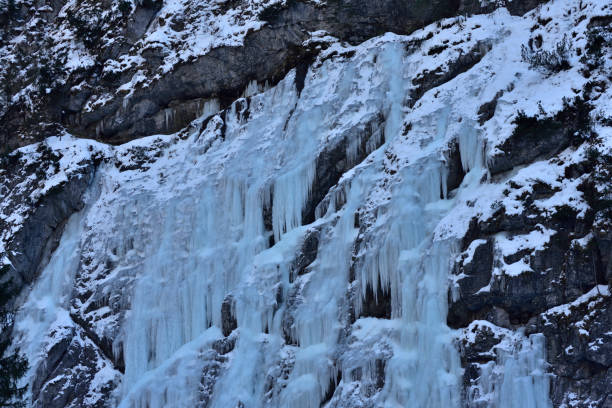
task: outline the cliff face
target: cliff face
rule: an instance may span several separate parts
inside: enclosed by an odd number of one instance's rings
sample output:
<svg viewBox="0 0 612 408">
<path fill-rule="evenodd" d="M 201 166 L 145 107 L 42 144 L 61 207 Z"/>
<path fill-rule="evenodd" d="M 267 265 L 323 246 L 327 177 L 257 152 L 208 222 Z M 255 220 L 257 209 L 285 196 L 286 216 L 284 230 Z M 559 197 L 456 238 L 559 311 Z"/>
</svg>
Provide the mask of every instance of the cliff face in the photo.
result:
<svg viewBox="0 0 612 408">
<path fill-rule="evenodd" d="M 409 1 L 195 1 L 83 2 L 9 2 L 2 18 L 2 156 L 0 164 L 1 262 L 11 265 L 19 309 L 11 336 L 30 360 L 28 404 L 38 407 L 260 407 L 468 406 L 473 407 L 612 407 L 612 314 L 610 290 L 612 279 L 612 186 L 611 7 L 599 1 Z"/>
<path fill-rule="evenodd" d="M 356 44 L 389 31 L 399 34 L 406 34 L 441 18 L 493 10 L 492 4 L 473 1 L 441 0 L 433 2 L 413 1 L 335 1 L 331 2 L 262 0 L 219 2 L 145 0 L 46 2 L 12 0 L 4 7 L 1 75 L 4 83 L 0 114 L 4 124 L 1 135 L 4 152 L 57 133 L 62 127 L 77 135 L 112 143 L 122 143 L 141 136 L 178 131 L 201 114 L 209 99 L 218 99 L 223 109 L 239 96 L 251 81 L 276 83 L 292 68 L 308 65 L 319 52 L 316 48 L 303 46 L 313 33 L 322 30 L 342 41 Z M 536 0 L 515 0 L 506 3 L 512 13 L 521 14 L 535 6 Z"/>
</svg>

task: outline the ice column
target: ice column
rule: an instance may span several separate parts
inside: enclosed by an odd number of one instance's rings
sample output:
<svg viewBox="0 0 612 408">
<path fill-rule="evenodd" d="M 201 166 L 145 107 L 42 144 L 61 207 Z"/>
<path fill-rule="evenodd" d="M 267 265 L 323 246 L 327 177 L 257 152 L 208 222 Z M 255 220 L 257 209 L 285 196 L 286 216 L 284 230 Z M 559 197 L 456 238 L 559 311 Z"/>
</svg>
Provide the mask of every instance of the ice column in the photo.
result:
<svg viewBox="0 0 612 408">
<path fill-rule="evenodd" d="M 433 229 L 447 207 L 440 197 L 443 170 L 433 158 L 406 172 L 405 181 L 397 189 L 395 202 L 391 211 L 395 224 L 374 266 L 383 284 L 388 284 L 392 299 L 392 315 L 401 320 L 400 339 L 386 370 L 385 398 L 387 406 L 401 406 L 436 407 L 459 406 L 459 383 L 461 372 L 459 357 L 452 343 L 452 331 L 446 326 L 448 273 L 450 266 L 450 257 L 453 252 L 452 242 L 432 241 Z"/>
<path fill-rule="evenodd" d="M 534 334 L 524 338 L 519 332 L 519 339 L 514 342 L 504 342 L 496 348 L 497 356 L 496 362 L 489 362 L 481 367 L 481 375 L 469 401 L 471 406 L 478 407 L 484 405 L 495 408 L 551 408 L 552 404 L 549 398 L 550 377 L 546 372 L 545 337 L 541 334 Z"/>
<path fill-rule="evenodd" d="M 262 214 L 263 199 L 259 190 L 250 188 L 239 182 L 224 180 L 216 186 L 202 186 L 200 191 L 193 191 L 189 195 L 170 200 L 164 203 L 160 210 L 164 213 L 163 224 L 145 265 L 146 279 L 139 279 L 134 291 L 131 313 L 127 320 L 125 349 L 126 369 L 124 385 L 126 392 L 132 388 L 146 372 L 157 367 L 169 358 L 185 344 L 191 342 L 213 325 L 221 328 L 221 305 L 224 298 L 239 282 L 246 265 L 256 253 L 265 248 Z"/>
</svg>

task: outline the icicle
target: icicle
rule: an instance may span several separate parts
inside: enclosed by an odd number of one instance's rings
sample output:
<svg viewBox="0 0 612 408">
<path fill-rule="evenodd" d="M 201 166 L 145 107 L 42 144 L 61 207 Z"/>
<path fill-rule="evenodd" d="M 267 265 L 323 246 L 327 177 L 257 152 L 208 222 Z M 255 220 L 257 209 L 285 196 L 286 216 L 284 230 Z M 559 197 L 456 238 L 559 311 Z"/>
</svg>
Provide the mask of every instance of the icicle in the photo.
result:
<svg viewBox="0 0 612 408">
<path fill-rule="evenodd" d="M 358 159 L 358 155 L 365 138 L 368 138 L 365 142 L 365 151 L 361 154 L 367 155 L 374 151 L 381 143 L 383 136 L 383 131 L 377 124 L 373 124 L 371 129 L 366 129 L 357 136 L 348 141 L 346 149 L 346 155 L 348 163 L 348 167 L 352 167 L 357 164 Z M 369 130 L 372 134 L 368 133 Z"/>
<path fill-rule="evenodd" d="M 307 282 L 303 295 L 310 300 L 299 308 L 295 316 L 295 327 L 293 335 L 299 343 L 301 349 L 297 352 L 295 365 L 287 385 L 281 396 L 281 406 L 289 406 L 299 408 L 319 407 L 323 398 L 328 390 L 330 383 L 336 380 L 339 368 L 333 365 L 331 358 L 341 325 L 339 321 L 340 300 L 345 292 L 349 269 L 352 244 L 358 232 L 354 225 L 354 213 L 363 200 L 363 188 L 357 180 L 351 187 L 346 206 L 339 216 L 334 227 L 326 231 L 327 237 L 318 257 L 318 265 Z M 335 215 L 330 214 L 330 219 Z"/>
<path fill-rule="evenodd" d="M 386 406 L 459 407 L 461 370 L 451 331 L 446 325 L 448 275 L 455 242 L 434 240 L 437 223 L 452 209 L 454 198 L 447 198 L 446 173 L 439 154 L 452 135 L 458 138 L 463 166 L 468 172 L 459 191 L 478 181 L 482 147 L 474 130 L 467 126 L 455 135 L 446 134 L 456 130 L 452 104 L 436 107 L 418 124 L 425 135 L 413 144 L 400 137 L 407 114 L 402 106 L 411 84 L 412 67 L 406 64 L 405 44 L 388 34 L 371 52 L 370 56 L 323 61 L 316 75 L 306 75 L 307 84 L 298 99 L 293 72 L 272 89 L 251 81 L 243 94 L 251 99 L 249 120 L 237 117 L 237 101 L 226 110 L 222 138 L 212 129 L 221 121 L 210 122 L 201 139 L 209 141 L 203 150 L 195 138 L 177 140 L 168 151 L 173 160 L 160 160 L 144 172 L 103 171 L 108 195 L 99 207 L 108 230 L 95 239 L 120 263 L 113 270 L 125 285 L 123 330 L 113 345 L 113 354 L 125 356 L 125 373 L 115 402 L 122 408 L 192 407 L 200 404 L 200 381 L 208 363 L 219 364 L 210 408 L 281 406 L 301 408 L 320 407 L 342 369 L 347 380 L 351 369 L 360 368 L 364 379 L 377 376 L 376 360 L 357 345 L 358 362 L 343 360 L 343 351 L 337 339 L 357 334 L 359 324 L 375 326 L 390 345 L 385 360 L 385 385 L 376 402 Z M 385 147 L 371 154 L 369 161 L 351 170 L 317 207 L 314 225 L 302 226 L 302 218 L 315 182 L 316 160 L 323 150 L 351 133 L 345 150 L 349 166 L 356 165 L 360 155 L 374 151 L 385 137 Z M 505 396 L 518 392 L 545 395 L 548 389 L 537 371 L 543 360 L 527 347 L 498 358 L 509 374 L 498 382 L 484 379 L 482 387 Z M 380 296 L 390 297 L 391 319 L 359 318 L 368 288 L 373 288 L 374 301 L 385 301 Z M 319 233 L 315 258 L 299 276 L 292 268 L 309 230 Z M 221 329 L 229 318 L 238 325 L 227 340 L 236 341 L 230 354 L 222 358 L 210 347 L 224 336 Z M 365 133 L 355 131 L 362 118 L 380 114 L 386 121 L 373 131 L 363 151 Z M 268 374 L 274 376 L 281 362 L 287 372 L 275 391 L 274 402 L 268 404 Z M 203 118 L 219 111 L 219 101 L 212 100 L 196 105 Z M 397 173 L 382 173 L 386 153 L 397 154 Z M 56 273 L 71 273 L 71 265 L 63 261 L 61 268 L 49 266 Z M 67 229 L 59 248 L 80 234 Z M 163 115 L 166 126 L 171 127 L 174 114 L 169 107 Z M 517 388 L 527 376 L 535 381 L 532 389 Z M 358 321 L 351 325 L 347 318 L 353 305 Z M 355 225 L 355 213 L 373 224 Z M 46 311 L 32 307 L 28 320 Z M 229 295 L 233 301 L 229 311 L 221 307 Z M 73 243 L 70 253 L 78 254 L 78 243 Z M 284 326 L 290 315 L 293 325 Z M 532 349 L 540 347 L 533 338 Z"/>
<path fill-rule="evenodd" d="M 484 161 L 482 143 L 479 139 L 476 129 L 476 125 L 467 120 L 465 120 L 458 136 L 458 140 L 461 160 L 462 167 L 465 172 L 475 168 L 481 168 Z"/>
<path fill-rule="evenodd" d="M 257 81 L 255 80 L 251 80 L 248 84 L 243 93 L 242 96 L 244 98 L 250 97 L 257 94 L 261 92 L 266 89 L 261 89 Z"/>
<path fill-rule="evenodd" d="M 276 180 L 274 187 L 272 214 L 274 237 L 276 241 L 280 240 L 282 235 L 296 227 L 301 225 L 302 219 L 302 210 L 309 196 L 314 178 L 315 174 L 315 165 L 312 163 L 303 168 L 299 168 L 288 173 Z"/>
<path fill-rule="evenodd" d="M 201 110 L 200 107 L 200 102 L 198 102 L 198 109 L 202 118 L 205 119 L 219 112 L 220 108 L 220 104 L 218 100 L 216 99 L 205 100 Z"/>
</svg>

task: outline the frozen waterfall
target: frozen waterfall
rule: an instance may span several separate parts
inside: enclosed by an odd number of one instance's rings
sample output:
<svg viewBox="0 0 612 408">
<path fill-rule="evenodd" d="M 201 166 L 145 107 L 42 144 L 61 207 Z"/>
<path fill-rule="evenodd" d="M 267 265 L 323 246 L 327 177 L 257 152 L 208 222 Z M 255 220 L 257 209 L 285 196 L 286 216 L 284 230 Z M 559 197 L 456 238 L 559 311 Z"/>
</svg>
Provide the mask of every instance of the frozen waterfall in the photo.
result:
<svg viewBox="0 0 612 408">
<path fill-rule="evenodd" d="M 457 195 L 479 181 L 485 171 L 478 134 L 466 119 L 459 125 L 450 98 L 421 115 L 409 112 L 405 102 L 416 60 L 407 56 L 400 37 L 388 35 L 357 51 L 357 56 L 338 65 L 331 59 L 307 75 L 304 91 L 298 97 L 292 73 L 274 87 L 255 92 L 253 87 L 229 109 L 197 123 L 203 130 L 195 130 L 184 140 L 174 140 L 163 156 L 146 171 L 120 171 L 110 163 L 100 168 L 99 199 L 68 223 L 60 245 L 23 308 L 18 329 L 28 336 L 29 356 L 40 352 L 56 309 L 68 320 L 70 282 L 79 266 L 79 250 L 108 258 L 111 271 L 105 279 L 120 282 L 108 290 L 126 294 L 122 301 L 126 310 L 113 349 L 125 359 L 125 373 L 115 395 L 117 406 L 144 408 L 211 406 L 216 408 L 265 407 L 317 408 L 331 400 L 333 392 L 359 372 L 362 380 L 376 381 L 377 357 L 353 344 L 375 344 L 383 335 L 388 338 L 389 354 L 384 373 L 384 386 L 375 399 L 376 407 L 460 407 L 462 371 L 454 333 L 446 324 L 448 275 L 457 242 L 434 239 L 436 226 L 453 208 Z M 493 404 L 498 407 L 545 407 L 546 402 L 509 402 L 519 398 L 547 402 L 547 380 L 537 372 L 534 361 L 543 361 L 541 339 L 533 338 L 533 347 L 522 346 L 515 356 L 503 356 L 498 364 L 506 373 Z M 331 191 L 308 226 L 301 224 L 317 173 L 317 158 L 326 146 L 344 144 L 351 167 Z M 447 170 L 442 152 L 450 137 L 459 140 L 463 168 L 468 174 L 452 198 L 446 187 Z M 358 164 L 352 138 L 382 114 L 384 143 Z M 361 316 L 368 288 L 391 299 L 389 320 Z M 317 257 L 299 277 L 293 269 L 296 255 L 313 229 L 319 233 Z M 221 356 L 211 348 L 218 341 L 236 341 L 231 351 Z M 225 320 L 234 316 L 238 327 L 228 340 L 221 331 Z M 204 382 L 214 390 L 203 402 Z M 413 130 L 406 136 L 403 131 L 410 122 Z M 512 382 L 511 376 L 522 377 L 521 383 Z"/>
</svg>

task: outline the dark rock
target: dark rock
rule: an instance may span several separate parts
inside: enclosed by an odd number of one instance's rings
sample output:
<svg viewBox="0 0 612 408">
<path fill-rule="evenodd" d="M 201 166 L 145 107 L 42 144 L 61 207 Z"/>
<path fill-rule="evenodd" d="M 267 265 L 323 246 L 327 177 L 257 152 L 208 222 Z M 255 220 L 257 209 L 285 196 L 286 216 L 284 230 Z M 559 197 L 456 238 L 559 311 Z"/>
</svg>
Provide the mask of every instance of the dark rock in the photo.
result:
<svg viewBox="0 0 612 408">
<path fill-rule="evenodd" d="M 213 395 L 214 387 L 218 378 L 219 378 L 225 369 L 227 364 L 227 357 L 213 350 L 209 350 L 204 357 L 205 365 L 203 369 L 200 384 L 200 397 L 198 406 L 207 407 Z"/>
<path fill-rule="evenodd" d="M 494 115 L 497 104 L 498 99 L 503 95 L 503 91 L 498 91 L 492 100 L 481 105 L 477 113 L 478 113 L 479 123 L 481 126 L 486 122 L 491 119 Z"/>
<path fill-rule="evenodd" d="M 121 143 L 141 136 L 158 133 L 169 133 L 179 130 L 196 117 L 198 112 L 193 110 L 194 100 L 218 97 L 224 106 L 237 97 L 251 80 L 274 83 L 284 76 L 290 69 L 297 67 L 296 86 L 300 89 L 304 71 L 313 57 L 313 51 L 301 46 L 312 31 L 324 30 L 341 40 L 356 44 L 389 31 L 399 34 L 408 34 L 427 24 L 445 17 L 492 11 L 498 4 L 492 2 L 483 7 L 478 1 L 436 0 L 431 2 L 386 0 L 340 0 L 318 5 L 300 1 L 290 1 L 281 6 L 275 5 L 265 10 L 259 17 L 268 23 L 262 28 L 247 34 L 242 47 L 221 47 L 211 50 L 208 54 L 178 66 L 146 88 L 136 88 L 124 107 L 123 95 L 117 95 L 110 102 L 91 111 L 84 109 L 85 102 L 94 90 L 98 94 L 112 94 L 136 72 L 132 70 L 103 75 L 102 68 L 106 60 L 115 59 L 129 50 L 145 33 L 160 7 L 160 2 L 152 2 L 151 6 L 137 5 L 134 11 L 127 17 L 111 13 L 101 18 L 94 10 L 99 4 L 85 2 L 73 14 L 71 21 L 78 22 L 75 29 L 82 31 L 81 36 L 85 45 L 98 53 L 98 60 L 93 67 L 73 73 L 71 77 L 54 84 L 49 95 L 42 94 L 37 109 L 33 112 L 26 112 L 20 104 L 9 106 L 3 118 L 4 126 L 0 135 L 0 145 L 9 151 L 25 143 L 31 143 L 53 133 L 53 127 L 45 128 L 41 123 L 60 124 L 85 137 L 94 137 L 110 143 Z M 522 14 L 539 4 L 538 0 L 504 1 L 511 13 Z M 161 64 L 163 56 L 155 49 L 149 47 L 144 54 L 147 69 L 152 72 Z M 160 24 L 169 24 L 179 32 L 185 26 L 181 16 L 172 16 L 168 22 L 160 18 Z M 172 108 L 175 118 L 169 126 L 161 119 L 168 108 Z M 59 10 L 55 3 L 53 11 L 45 16 L 50 22 L 55 19 Z M 102 40 L 102 35 L 117 39 L 108 43 Z M 35 51 L 30 54 L 35 57 L 41 51 L 34 43 Z M 15 83 L 15 92 L 26 84 Z M 100 27 L 110 27 L 110 32 L 105 32 Z"/>
<path fill-rule="evenodd" d="M 42 143 L 38 148 L 38 160 L 31 162 L 22 159 L 18 153 L 0 159 L 0 191 L 4 196 L 6 211 L 12 211 L 17 208 L 25 208 L 20 227 L 15 234 L 7 235 L 14 226 L 6 224 L 5 218 L 0 219 L 0 231 L 6 241 L 6 253 L 12 264 L 9 277 L 13 279 L 13 290 L 16 295 L 20 293 L 23 286 L 32 282 L 48 261 L 50 255 L 58 244 L 65 224 L 72 214 L 82 209 L 84 205 L 83 198 L 85 192 L 93 181 L 97 165 L 94 159 L 80 164 L 79 168 L 67 173 L 67 180 L 49 189 L 33 202 L 32 195 L 38 188 L 40 183 L 44 183 L 48 174 L 53 174 L 58 169 L 57 163 L 62 158 Z"/>
<path fill-rule="evenodd" d="M 489 160 L 488 166 L 490 173 L 494 175 L 511 169 L 516 166 L 532 162 L 537 158 L 549 158 L 560 152 L 574 142 L 581 133 L 588 131 L 589 113 L 592 108 L 589 104 L 580 98 L 576 98 L 571 105 L 566 102 L 563 110 L 552 116 L 541 117 L 537 116 L 529 117 L 520 112 L 513 122 L 516 126 L 511 136 L 498 147 L 503 153 L 498 153 Z"/>
<path fill-rule="evenodd" d="M 98 383 L 94 385 L 94 376 L 106 365 L 112 368 L 111 363 L 107 361 L 92 342 L 87 339 L 79 329 L 73 328 L 62 328 L 62 332 L 51 347 L 48 356 L 38 368 L 35 382 L 32 384 L 33 408 L 52 408 L 79 407 L 84 406 L 101 408 L 107 405 L 112 390 L 116 385 L 117 378 L 106 378 L 107 383 Z M 88 399 L 92 396 L 91 386 L 95 386 L 99 398 Z"/>
<path fill-rule="evenodd" d="M 489 162 L 489 169 L 492 175 L 507 171 L 518 165 L 529 163 L 541 156 L 546 157 L 550 157 L 567 147 L 569 143 L 569 139 L 565 131 L 560 124 L 551 121 L 546 123 L 542 127 L 538 126 L 532 130 L 524 133 L 514 132 L 512 136 L 504 142 L 500 148 L 503 152 L 492 157 Z"/>
<path fill-rule="evenodd" d="M 460 327 L 471 320 L 471 313 L 479 308 L 474 306 L 475 301 L 474 297 L 478 297 L 479 290 L 488 285 L 491 279 L 491 275 L 493 266 L 493 241 L 490 239 L 481 241 L 475 249 L 472 257 L 469 263 L 463 265 L 463 260 L 455 266 L 456 270 L 452 274 L 464 276 L 457 281 L 458 287 L 450 292 L 458 291 L 457 295 L 451 295 L 451 301 L 452 307 L 450 307 L 447 319 L 449 326 L 454 327 Z M 458 300 L 453 301 L 452 297 L 458 297 Z M 485 305 L 477 304 L 481 308 Z"/>
<path fill-rule="evenodd" d="M 282 333 L 285 343 L 289 345 L 298 345 L 298 341 L 295 337 L 295 314 L 299 306 L 303 301 L 301 294 L 304 288 L 306 282 L 303 276 L 298 276 L 289 290 L 286 301 L 282 319 Z"/>
<path fill-rule="evenodd" d="M 594 295 L 585 301 L 563 306 L 538 316 L 537 329 L 546 335 L 547 355 L 553 373 L 551 395 L 555 407 L 567 402 L 572 392 L 578 407 L 589 407 L 588 401 L 599 401 L 600 406 L 605 406 L 606 397 L 612 383 L 612 337 L 609 330 L 612 325 L 612 298 L 606 294 L 598 294 L 595 288 L 589 292 Z"/>
<path fill-rule="evenodd" d="M 33 281 L 38 270 L 40 270 L 43 253 L 48 241 L 56 233 L 56 228 L 61 228 L 65 221 L 74 213 L 83 208 L 83 194 L 92 181 L 95 170 L 95 166 L 88 166 L 83 172 L 71 178 L 64 184 L 53 190 L 36 205 L 33 212 L 25 221 L 21 230 L 13 236 L 8 252 L 12 254 L 11 261 L 15 270 L 23 281 L 29 283 Z"/>
<path fill-rule="evenodd" d="M 390 288 L 381 287 L 379 282 L 376 293 L 374 293 L 372 286 L 368 285 L 366 288 L 366 292 L 365 297 L 362 302 L 361 311 L 360 315 L 357 317 L 371 317 L 389 319 L 391 318 L 391 293 Z"/>
<path fill-rule="evenodd" d="M 447 164 L 446 169 L 447 167 L 448 173 L 446 183 L 448 191 L 452 191 L 460 185 L 465 175 L 465 172 L 462 165 L 461 158 L 458 141 L 454 138 L 453 141 L 449 144 L 448 148 L 445 152 L 445 157 Z"/>
<path fill-rule="evenodd" d="M 464 335 L 459 345 L 460 346 L 462 359 L 467 363 L 481 363 L 495 360 L 496 356 L 493 348 L 502 341 L 499 329 L 494 330 L 494 325 L 473 324 L 464 330 L 470 335 Z"/>
<path fill-rule="evenodd" d="M 31 386 L 31 393 L 36 396 L 40 394 L 41 388 L 51 375 L 58 367 L 62 359 L 68 351 L 75 334 L 73 329 L 69 329 L 68 332 L 49 348 L 45 361 L 37 368 L 34 381 Z"/>
<path fill-rule="evenodd" d="M 71 318 L 79 327 L 83 332 L 83 333 L 98 349 L 101 354 L 109 361 L 113 364 L 114 368 L 123 374 L 125 373 L 125 364 L 122 343 L 114 344 L 112 339 L 108 337 L 99 335 L 92 327 L 91 320 L 86 320 L 78 314 L 74 313 L 71 313 Z M 103 299 L 104 301 L 97 302 L 97 308 L 108 307 L 107 299 Z"/>
<path fill-rule="evenodd" d="M 306 268 L 316 259 L 318 251 L 320 232 L 316 227 L 308 230 L 305 234 L 304 240 L 300 249 L 291 267 L 290 282 L 294 282 L 295 276 L 306 274 Z"/>
<path fill-rule="evenodd" d="M 533 316 L 549 308 L 577 298 L 589 288 L 597 283 L 597 275 L 596 271 L 597 255 L 594 248 L 585 250 L 570 245 L 561 233 L 557 233 L 545 249 L 526 256 L 533 272 L 526 272 L 516 276 L 508 275 L 491 275 L 492 270 L 495 265 L 491 244 L 483 244 L 478 246 L 471 263 L 467 265 L 459 265 L 457 272 L 467 275 L 457 281 L 459 299 L 453 300 L 450 294 L 448 321 L 452 327 L 462 327 L 474 319 L 483 318 L 491 306 L 499 307 L 508 312 L 511 324 L 524 324 Z M 487 290 L 481 291 L 485 285 L 490 285 Z"/>
<path fill-rule="evenodd" d="M 383 125 L 384 119 L 380 114 L 368 119 L 365 124 L 349 129 L 336 144 L 327 146 L 318 156 L 316 160 L 315 179 L 311 188 L 311 192 L 302 212 L 302 224 L 306 225 L 312 223 L 316 218 L 317 211 L 322 214 L 326 211 L 331 197 L 327 196 L 328 192 L 340 179 L 343 174 L 361 162 L 372 152 L 384 143 Z M 349 157 L 346 153 L 351 149 L 354 153 L 354 157 Z M 341 207 L 344 203 L 335 202 L 336 208 Z M 349 144 L 357 144 L 349 149 Z"/>
<path fill-rule="evenodd" d="M 265 398 L 267 401 L 267 406 L 274 406 L 278 405 L 280 394 L 285 387 L 295 365 L 295 353 L 292 347 L 286 347 L 283 349 L 284 353 L 284 357 L 280 359 L 277 364 L 273 365 L 266 375 L 266 380 L 264 389 L 265 391 Z"/>
<path fill-rule="evenodd" d="M 230 353 L 234 349 L 237 338 L 237 336 L 228 336 L 213 342 L 212 347 L 219 355 L 224 355 Z"/>
<path fill-rule="evenodd" d="M 222 331 L 224 336 L 229 336 L 237 327 L 237 321 L 234 312 L 235 305 L 234 304 L 234 300 L 232 295 L 227 295 L 224 300 L 221 307 Z"/>
<path fill-rule="evenodd" d="M 596 236 L 596 240 L 601 262 L 601 266 L 604 278 L 603 281 L 609 284 L 612 283 L 612 231 L 600 231 Z"/>
<path fill-rule="evenodd" d="M 426 70 L 416 75 L 412 82 L 415 87 L 410 93 L 410 97 L 408 103 L 410 107 L 414 106 L 419 99 L 428 91 L 449 81 L 461 74 L 467 71 L 478 63 L 492 47 L 491 43 L 480 41 L 465 54 L 461 54 L 454 60 L 449 62 L 443 67 L 439 67 L 430 71 Z"/>
<path fill-rule="evenodd" d="M 507 8 L 511 15 L 522 15 L 541 4 L 546 2 L 546 0 L 524 0 L 520 1 L 512 0 L 503 0 L 500 5 L 499 2 L 482 2 L 478 0 L 460 0 L 459 13 L 468 15 L 482 13 L 488 13 L 494 11 L 496 8 L 501 6 Z"/>
</svg>

